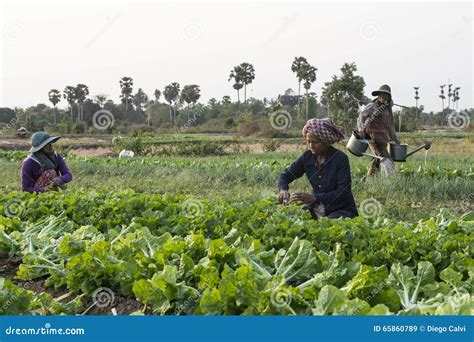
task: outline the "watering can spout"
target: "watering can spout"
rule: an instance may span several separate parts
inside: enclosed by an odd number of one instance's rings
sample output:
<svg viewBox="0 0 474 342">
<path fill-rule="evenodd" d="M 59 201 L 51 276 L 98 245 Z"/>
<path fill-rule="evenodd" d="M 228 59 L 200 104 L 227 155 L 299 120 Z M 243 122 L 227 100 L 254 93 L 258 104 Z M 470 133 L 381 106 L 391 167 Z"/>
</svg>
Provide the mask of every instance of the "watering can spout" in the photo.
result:
<svg viewBox="0 0 474 342">
<path fill-rule="evenodd" d="M 424 147 L 426 149 L 424 150 L 429 150 L 431 148 L 432 144 L 432 142 L 427 142 Z"/>
</svg>

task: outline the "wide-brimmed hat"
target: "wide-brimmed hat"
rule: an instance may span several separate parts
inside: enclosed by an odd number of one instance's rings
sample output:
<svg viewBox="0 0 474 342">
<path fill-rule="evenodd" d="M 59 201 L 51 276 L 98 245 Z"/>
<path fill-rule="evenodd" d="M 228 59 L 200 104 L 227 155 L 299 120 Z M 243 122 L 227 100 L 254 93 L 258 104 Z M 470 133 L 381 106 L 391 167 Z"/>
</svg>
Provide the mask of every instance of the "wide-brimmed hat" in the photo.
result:
<svg viewBox="0 0 474 342">
<path fill-rule="evenodd" d="M 379 89 L 372 92 L 372 96 L 377 96 L 383 93 L 387 94 L 391 96 L 391 89 L 389 85 L 381 85 Z"/>
<path fill-rule="evenodd" d="M 30 153 L 34 153 L 40 150 L 46 145 L 49 143 L 53 143 L 55 142 L 61 138 L 60 136 L 51 136 L 47 133 L 43 131 L 38 131 L 40 132 L 37 132 L 32 135 L 31 142 L 32 146 L 29 151 Z"/>
</svg>

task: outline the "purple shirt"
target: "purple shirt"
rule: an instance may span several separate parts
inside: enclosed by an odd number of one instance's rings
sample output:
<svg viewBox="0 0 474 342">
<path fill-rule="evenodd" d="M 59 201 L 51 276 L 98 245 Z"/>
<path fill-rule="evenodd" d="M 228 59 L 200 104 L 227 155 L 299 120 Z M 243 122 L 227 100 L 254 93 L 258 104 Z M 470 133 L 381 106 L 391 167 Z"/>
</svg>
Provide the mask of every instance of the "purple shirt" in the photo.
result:
<svg viewBox="0 0 474 342">
<path fill-rule="evenodd" d="M 31 192 L 44 192 L 43 188 L 37 187 L 33 187 L 41 175 L 41 166 L 39 162 L 30 157 L 28 157 L 23 163 L 21 169 L 21 173 L 22 191 Z M 72 175 L 64 160 L 59 153 L 55 152 L 57 159 L 57 166 L 56 170 L 60 175 L 58 178 L 61 184 L 69 183 L 72 179 Z"/>
</svg>

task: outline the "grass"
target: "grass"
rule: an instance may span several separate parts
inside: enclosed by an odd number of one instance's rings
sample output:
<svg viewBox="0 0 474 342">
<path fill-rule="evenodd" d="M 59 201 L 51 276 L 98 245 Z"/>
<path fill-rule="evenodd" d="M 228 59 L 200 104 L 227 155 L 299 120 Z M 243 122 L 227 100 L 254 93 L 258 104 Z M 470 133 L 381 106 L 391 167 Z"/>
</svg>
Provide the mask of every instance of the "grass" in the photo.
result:
<svg viewBox="0 0 474 342">
<path fill-rule="evenodd" d="M 204 157 L 178 157 L 174 156 L 144 157 L 129 159 L 105 158 L 69 158 L 68 163 L 73 173 L 74 180 L 68 187 L 68 192 L 80 189 L 102 189 L 117 190 L 130 188 L 138 192 L 191 194 L 207 198 L 218 197 L 230 202 L 250 201 L 276 195 L 278 175 L 299 156 L 301 152 L 274 152 L 258 154 L 235 154 L 223 156 Z M 379 177 L 366 179 L 365 174 L 371 159 L 350 156 L 353 179 L 353 192 L 358 205 L 366 199 L 375 199 L 381 204 L 381 214 L 387 217 L 408 220 L 424 219 L 437 213 L 440 208 L 448 208 L 460 214 L 473 209 L 472 198 L 474 191 L 472 144 L 466 139 L 460 139 L 456 151 L 461 151 L 463 156 L 450 152 L 448 144 L 438 144 L 439 150 L 435 153 L 429 152 L 426 163 L 422 152 L 412 157 L 405 163 L 397 163 L 397 168 L 413 172 L 405 172 L 386 180 Z M 19 172 L 21 153 L 15 153 L 13 160 L 3 159 L 0 174 L 0 190 L 6 192 L 20 189 Z M 303 177 L 291 185 L 291 190 L 311 191 L 309 182 Z M 417 173 L 418 169 L 428 171 L 423 173 Z M 458 170 L 463 174 L 458 174 L 452 170 Z"/>
</svg>

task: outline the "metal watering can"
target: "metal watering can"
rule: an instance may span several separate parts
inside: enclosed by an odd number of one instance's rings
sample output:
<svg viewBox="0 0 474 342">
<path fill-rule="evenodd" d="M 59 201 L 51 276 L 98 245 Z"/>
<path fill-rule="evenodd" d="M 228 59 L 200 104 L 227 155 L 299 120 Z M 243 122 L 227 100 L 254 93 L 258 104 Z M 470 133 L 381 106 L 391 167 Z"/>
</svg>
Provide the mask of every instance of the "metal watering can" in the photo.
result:
<svg viewBox="0 0 474 342">
<path fill-rule="evenodd" d="M 401 162 L 405 162 L 408 157 L 419 151 L 423 149 L 428 150 L 429 150 L 432 144 L 431 142 L 428 142 L 416 148 L 412 151 L 408 153 L 407 154 L 408 147 L 409 146 L 405 144 L 401 144 L 399 145 L 394 143 L 390 143 L 388 146 L 388 151 L 392 157 L 393 161 Z"/>
<path fill-rule="evenodd" d="M 361 138 L 359 134 L 354 130 L 346 146 L 350 152 L 354 155 L 359 157 L 363 156 L 367 156 L 379 159 L 383 162 L 386 158 L 367 153 L 366 152 L 371 142 L 371 140 Z M 399 145 L 391 142 L 388 146 L 388 151 L 393 161 L 401 162 L 405 162 L 407 158 L 422 149 L 428 150 L 432 144 L 431 142 L 428 142 L 423 145 L 408 153 L 407 154 L 408 145 L 404 144 Z"/>
</svg>

